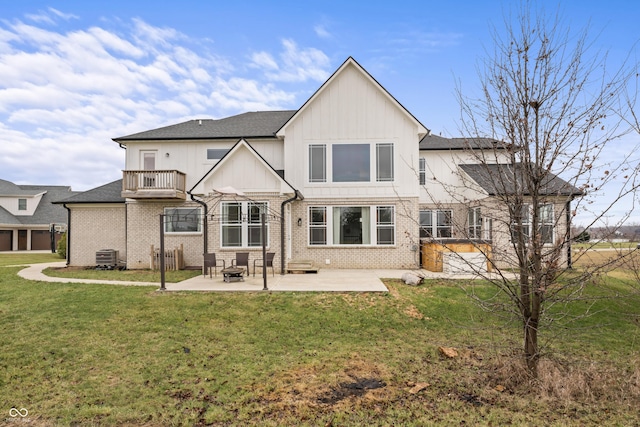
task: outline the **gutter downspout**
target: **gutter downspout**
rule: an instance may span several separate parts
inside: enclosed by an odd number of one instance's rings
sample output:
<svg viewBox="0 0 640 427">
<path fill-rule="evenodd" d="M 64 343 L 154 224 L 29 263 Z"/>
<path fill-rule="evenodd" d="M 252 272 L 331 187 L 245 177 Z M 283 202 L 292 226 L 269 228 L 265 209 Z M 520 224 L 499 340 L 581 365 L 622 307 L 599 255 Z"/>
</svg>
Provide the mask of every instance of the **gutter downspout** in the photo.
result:
<svg viewBox="0 0 640 427">
<path fill-rule="evenodd" d="M 300 200 L 304 200 L 304 198 L 300 192 L 296 189 L 294 189 L 294 195 L 293 197 L 282 202 L 280 211 L 281 231 L 281 275 L 285 275 L 285 218 L 284 213 L 285 209 L 285 205 L 294 201 L 298 199 Z"/>
<path fill-rule="evenodd" d="M 71 238 L 70 240 L 71 234 L 71 212 L 69 207 L 65 204 L 63 204 L 63 206 L 67 211 L 67 220 L 66 243 L 66 266 L 70 266 L 71 244 Z"/>
<path fill-rule="evenodd" d="M 187 191 L 192 201 L 193 201 L 203 206 L 204 210 L 203 223 L 203 235 L 204 233 L 203 242 L 203 254 L 208 252 L 208 224 L 207 220 L 208 210 L 208 205 L 203 201 L 195 198 L 193 194 Z"/>
</svg>

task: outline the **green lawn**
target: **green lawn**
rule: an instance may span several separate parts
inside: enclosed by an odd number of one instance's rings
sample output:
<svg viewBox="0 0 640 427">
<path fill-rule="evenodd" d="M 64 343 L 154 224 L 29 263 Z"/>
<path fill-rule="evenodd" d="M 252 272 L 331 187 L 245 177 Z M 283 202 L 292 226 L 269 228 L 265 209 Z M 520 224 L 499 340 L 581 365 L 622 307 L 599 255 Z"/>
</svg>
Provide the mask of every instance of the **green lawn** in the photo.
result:
<svg viewBox="0 0 640 427">
<path fill-rule="evenodd" d="M 38 263 L 63 262 L 66 260 L 55 253 L 46 253 L 10 252 L 2 252 L 0 255 L 0 266 L 18 265 L 22 265 Z"/>
<path fill-rule="evenodd" d="M 601 301 L 596 315 L 555 341 L 541 367 L 541 380 L 533 384 L 518 380 L 513 350 L 519 347 L 518 328 L 476 307 L 453 281 L 431 282 L 416 288 L 388 280 L 389 294 L 325 293 L 160 293 L 149 288 L 29 282 L 16 276 L 18 268 L 0 268 L 0 407 L 8 424 L 17 420 L 6 418 L 10 408 L 27 408 L 30 425 L 133 425 L 156 426 L 187 425 L 314 425 L 478 425 L 639 425 L 640 367 L 639 299 Z M 460 356 L 449 360 L 438 353 L 438 346 L 456 347 Z M 479 283 L 477 292 L 490 292 Z"/>
<path fill-rule="evenodd" d="M 92 268 L 84 268 L 47 268 L 42 271 L 47 276 L 97 280 L 134 281 L 137 282 L 160 282 L 161 278 L 160 271 L 146 270 L 99 270 Z M 180 270 L 176 271 L 165 271 L 165 281 L 169 283 L 176 283 L 202 274 L 200 270 Z"/>
</svg>

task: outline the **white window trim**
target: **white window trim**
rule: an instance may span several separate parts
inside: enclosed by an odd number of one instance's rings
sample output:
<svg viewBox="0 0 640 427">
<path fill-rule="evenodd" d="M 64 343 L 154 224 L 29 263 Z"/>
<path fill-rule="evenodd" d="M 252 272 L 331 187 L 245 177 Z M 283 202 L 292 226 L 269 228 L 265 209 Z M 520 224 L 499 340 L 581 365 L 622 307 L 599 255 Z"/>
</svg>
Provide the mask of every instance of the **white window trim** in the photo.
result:
<svg viewBox="0 0 640 427">
<path fill-rule="evenodd" d="M 385 140 L 376 141 L 372 140 L 364 141 L 343 141 L 327 143 L 313 143 L 307 144 L 306 155 L 306 182 L 309 186 L 332 184 L 332 186 L 357 186 L 386 185 L 393 184 L 397 180 L 396 149 L 397 144 L 393 141 Z M 359 145 L 369 144 L 369 181 L 333 181 L 333 147 L 339 145 Z M 392 179 L 378 181 L 378 159 L 377 157 L 378 147 L 382 145 L 390 145 L 392 154 L 391 165 L 393 175 Z M 312 146 L 325 146 L 324 181 L 311 181 L 311 156 L 310 154 Z"/>
<path fill-rule="evenodd" d="M 263 204 L 267 214 L 269 211 L 269 203 L 265 201 L 224 201 L 220 203 L 220 217 L 221 219 L 219 231 L 220 241 L 220 247 L 224 249 L 252 249 L 261 248 L 261 245 L 249 245 L 249 206 L 253 204 Z M 241 217 L 240 221 L 241 235 L 241 246 L 225 246 L 223 240 L 223 228 L 232 224 L 230 223 L 224 223 L 224 206 L 230 204 L 239 204 L 241 211 L 240 213 Z M 269 221 L 266 221 L 266 248 L 270 248 L 270 228 Z M 262 226 L 259 222 L 258 225 Z M 234 222 L 233 225 L 237 225 Z M 254 222 L 252 225 L 256 225 Z"/>
<path fill-rule="evenodd" d="M 431 212 L 431 217 L 430 236 L 421 238 L 436 239 L 449 239 L 453 238 L 453 230 L 454 232 L 453 224 L 453 209 L 420 209 L 420 212 Z M 451 219 L 451 223 L 448 227 L 450 231 L 451 236 L 447 237 L 442 237 L 438 236 L 438 228 L 444 228 L 442 227 L 438 227 L 438 212 L 448 212 Z M 426 228 L 419 224 L 420 228 Z"/>
<path fill-rule="evenodd" d="M 308 217 L 306 234 L 307 236 L 307 246 L 314 248 L 323 247 L 348 248 L 369 247 L 395 247 L 397 244 L 397 228 L 396 205 L 380 204 L 382 205 L 326 205 L 322 206 L 312 205 L 307 207 L 307 213 Z M 335 244 L 333 241 L 333 209 L 339 207 L 365 207 L 370 209 L 369 213 L 370 217 L 369 223 L 370 229 L 370 239 L 371 243 L 367 244 Z M 322 228 L 321 226 L 315 225 L 311 226 L 311 208 L 325 208 L 325 227 L 326 244 L 311 244 L 310 232 L 311 228 Z M 393 244 L 378 244 L 377 239 L 377 232 L 379 226 L 389 227 L 389 225 L 393 227 Z M 377 208 L 392 208 L 392 224 L 382 224 L 378 224 L 377 217 Z"/>
<path fill-rule="evenodd" d="M 549 205 L 551 211 L 550 216 L 550 222 L 542 222 L 543 216 L 539 213 L 539 227 L 546 226 L 552 226 L 551 235 L 551 242 L 543 242 L 543 246 L 544 245 L 552 246 L 551 245 L 555 244 L 556 238 L 556 228 L 555 205 L 552 203 L 542 203 L 538 205 L 538 209 L 541 210 Z M 528 230 L 527 240 L 529 240 L 533 232 L 533 223 L 532 219 L 533 213 L 533 207 L 529 204 L 523 204 L 521 208 L 526 209 L 528 215 L 527 217 L 527 221 L 522 223 L 522 227 L 527 226 Z M 511 242 L 513 242 L 513 235 L 511 232 Z M 511 225 L 512 229 L 516 225 L 512 223 Z"/>
</svg>

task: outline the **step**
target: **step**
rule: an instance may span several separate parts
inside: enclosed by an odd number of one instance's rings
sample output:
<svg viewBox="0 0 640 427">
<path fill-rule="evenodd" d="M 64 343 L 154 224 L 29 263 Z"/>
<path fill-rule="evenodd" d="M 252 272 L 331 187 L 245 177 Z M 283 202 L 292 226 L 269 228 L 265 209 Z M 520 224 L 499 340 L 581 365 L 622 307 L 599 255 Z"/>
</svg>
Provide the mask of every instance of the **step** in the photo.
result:
<svg viewBox="0 0 640 427">
<path fill-rule="evenodd" d="M 314 265 L 312 261 L 302 260 L 296 260 L 288 263 L 287 268 L 287 273 L 296 274 L 317 273 L 320 269 Z"/>
</svg>

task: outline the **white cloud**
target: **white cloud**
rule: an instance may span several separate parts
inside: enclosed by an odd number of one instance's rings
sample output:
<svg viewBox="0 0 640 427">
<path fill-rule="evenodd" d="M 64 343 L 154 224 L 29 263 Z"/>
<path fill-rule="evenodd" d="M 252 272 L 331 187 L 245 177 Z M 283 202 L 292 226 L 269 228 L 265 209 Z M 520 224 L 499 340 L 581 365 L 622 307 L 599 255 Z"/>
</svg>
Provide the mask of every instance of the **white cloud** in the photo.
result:
<svg viewBox="0 0 640 427">
<path fill-rule="evenodd" d="M 163 126 L 196 117 L 220 117 L 255 110 L 295 108 L 304 100 L 296 100 L 296 93 L 277 88 L 272 81 L 302 82 L 326 79 L 329 60 L 323 52 L 312 48 L 299 49 L 293 41 L 284 40 L 281 53 L 258 52 L 252 55 L 253 66 L 265 71 L 265 75 L 255 75 L 256 68 L 235 69 L 230 65 L 233 61 L 208 51 L 209 40 L 193 40 L 172 28 L 157 28 L 137 18 L 131 22 L 105 21 L 99 26 L 82 27 L 75 16 L 50 9 L 46 13 L 30 16 L 31 23 L 0 21 L 0 132 L 2 136 L 3 155 L 0 161 L 1 178 L 21 184 L 48 184 L 71 185 L 77 190 L 85 190 L 119 178 L 124 164 L 124 152 L 111 138 Z M 74 28 L 59 29 L 51 23 L 73 20 Z"/>
<path fill-rule="evenodd" d="M 279 63 L 269 54 L 265 52 L 254 53 L 252 57 L 253 66 L 264 70 L 266 76 L 269 80 L 281 82 L 304 82 L 310 80 L 320 82 L 325 81 L 329 75 L 328 69 L 330 62 L 328 56 L 318 49 L 312 48 L 306 48 L 300 49 L 294 41 L 289 39 L 283 39 L 282 43 L 284 51 L 279 54 Z"/>
<path fill-rule="evenodd" d="M 326 29 L 324 25 L 319 24 L 315 26 L 314 27 L 314 31 L 318 37 L 322 38 L 327 39 L 332 37 L 331 33 Z"/>
</svg>

